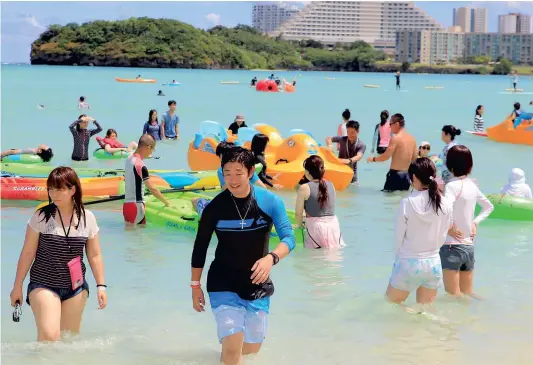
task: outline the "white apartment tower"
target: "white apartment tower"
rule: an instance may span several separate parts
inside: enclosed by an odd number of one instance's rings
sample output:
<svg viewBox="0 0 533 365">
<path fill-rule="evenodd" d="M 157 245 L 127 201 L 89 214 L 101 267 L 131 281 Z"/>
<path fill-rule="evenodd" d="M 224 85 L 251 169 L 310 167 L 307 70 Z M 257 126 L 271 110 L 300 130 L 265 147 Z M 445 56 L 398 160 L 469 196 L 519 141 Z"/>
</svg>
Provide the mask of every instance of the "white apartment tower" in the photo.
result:
<svg viewBox="0 0 533 365">
<path fill-rule="evenodd" d="M 471 33 L 484 33 L 488 32 L 488 10 L 485 8 L 472 8 L 471 11 Z"/>
<path fill-rule="evenodd" d="M 302 11 L 284 23 L 276 32 L 271 32 L 272 36 L 280 36 L 287 40 L 297 40 L 312 39 L 326 44 L 349 43 L 360 40 L 371 44 L 386 51 L 394 51 L 396 36 L 396 31 L 408 29 L 417 30 L 443 30 L 441 25 L 410 2 L 324 1 L 313 1 L 304 7 Z"/>
<path fill-rule="evenodd" d="M 459 8 L 453 8 L 453 26 L 460 26 L 463 32 L 468 33 L 472 32 L 475 33 L 483 33 L 488 31 L 488 13 L 486 8 L 478 8 L 463 7 Z"/>
<path fill-rule="evenodd" d="M 531 15 L 527 15 L 518 13 L 512 13 L 508 14 L 499 16 L 498 31 L 500 33 L 510 33 L 531 34 Z"/>
<path fill-rule="evenodd" d="M 295 6 L 282 3 L 275 3 L 259 2 L 254 4 L 252 12 L 252 24 L 254 28 L 263 33 L 266 33 L 274 31 L 280 27 L 282 23 L 292 17 L 300 11 L 301 9 Z"/>
</svg>

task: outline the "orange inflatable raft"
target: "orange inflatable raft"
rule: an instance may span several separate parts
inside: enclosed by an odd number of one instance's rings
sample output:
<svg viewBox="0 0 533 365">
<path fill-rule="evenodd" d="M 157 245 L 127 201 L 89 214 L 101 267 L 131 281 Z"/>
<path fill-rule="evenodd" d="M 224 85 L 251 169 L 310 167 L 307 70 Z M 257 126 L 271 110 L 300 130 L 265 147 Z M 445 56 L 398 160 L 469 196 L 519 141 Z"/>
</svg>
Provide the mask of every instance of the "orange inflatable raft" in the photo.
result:
<svg viewBox="0 0 533 365">
<path fill-rule="evenodd" d="M 533 123 L 529 124 L 530 121 L 524 121 L 515 129 L 512 121 L 509 117 L 501 123 L 495 126 L 489 127 L 486 129 L 488 138 L 496 142 L 516 144 L 529 145 L 533 146 Z"/>
<path fill-rule="evenodd" d="M 279 91 L 279 87 L 275 81 L 267 79 L 268 80 L 261 80 L 257 82 L 256 87 L 256 91 L 265 92 L 277 92 Z M 295 87 L 291 84 L 287 82 L 284 82 L 284 91 L 290 93 L 295 91 Z"/>
<path fill-rule="evenodd" d="M 157 81 L 154 79 L 133 79 L 121 78 L 115 77 L 115 79 L 117 82 L 134 83 L 154 83 Z"/>
<path fill-rule="evenodd" d="M 46 187 L 46 178 L 33 178 L 1 177 L 1 188 L 0 195 L 2 200 L 27 200 L 48 201 L 48 193 Z M 115 177 L 80 178 L 84 197 L 104 197 L 124 194 L 124 177 L 120 176 L 113 176 Z M 151 175 L 150 179 L 161 189 L 170 188 L 169 184 L 159 176 Z"/>
<path fill-rule="evenodd" d="M 339 191 L 348 187 L 351 182 L 353 175 L 353 170 L 348 166 L 340 162 L 338 158 L 327 148 L 318 146 L 318 144 L 309 134 L 295 134 L 284 140 L 282 144 L 276 149 L 275 153 L 266 154 L 267 166 L 267 174 L 273 178 L 273 182 L 281 185 L 287 189 L 292 189 L 296 187 L 304 175 L 303 161 L 311 155 L 318 155 L 324 160 L 325 168 L 325 178 L 333 183 L 335 189 Z"/>
</svg>

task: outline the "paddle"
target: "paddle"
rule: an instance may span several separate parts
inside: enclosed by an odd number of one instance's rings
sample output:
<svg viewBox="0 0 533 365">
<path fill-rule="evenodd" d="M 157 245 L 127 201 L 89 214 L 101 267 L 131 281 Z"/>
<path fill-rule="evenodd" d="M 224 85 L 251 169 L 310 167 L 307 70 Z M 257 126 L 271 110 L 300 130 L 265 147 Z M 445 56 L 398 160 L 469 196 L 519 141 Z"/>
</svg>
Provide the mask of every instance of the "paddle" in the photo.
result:
<svg viewBox="0 0 533 365">
<path fill-rule="evenodd" d="M 188 192 L 203 191 L 216 190 L 220 189 L 220 185 L 216 187 L 206 188 L 205 187 L 201 188 L 188 189 L 184 188 L 179 188 L 163 190 L 160 192 L 163 194 L 177 192 Z M 125 194 L 121 195 L 120 195 L 107 198 L 94 201 L 90 201 L 82 204 L 86 205 L 89 205 L 120 200 L 124 199 L 125 198 Z M 149 191 L 147 194 L 150 195 Z"/>
</svg>

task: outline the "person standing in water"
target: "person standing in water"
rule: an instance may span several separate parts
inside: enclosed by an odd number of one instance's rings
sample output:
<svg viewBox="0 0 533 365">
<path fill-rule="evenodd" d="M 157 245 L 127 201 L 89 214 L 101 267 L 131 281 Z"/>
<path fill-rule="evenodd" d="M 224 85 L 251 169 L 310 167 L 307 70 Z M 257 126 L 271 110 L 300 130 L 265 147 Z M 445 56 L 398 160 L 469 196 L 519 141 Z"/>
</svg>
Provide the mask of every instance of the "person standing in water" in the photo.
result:
<svg viewBox="0 0 533 365">
<path fill-rule="evenodd" d="M 30 305 L 34 315 L 37 328 L 37 341 L 57 341 L 61 339 L 61 332 L 66 331 L 76 334 L 80 332 L 82 316 L 89 293 L 89 286 L 85 278 L 86 270 L 83 258 L 85 250 L 96 284 L 99 309 L 104 309 L 107 304 L 106 285 L 103 260 L 99 240 L 99 228 L 94 214 L 84 208 L 81 184 L 76 172 L 71 167 L 57 167 L 49 174 L 46 184 L 49 196 L 49 204 L 37 210 L 27 224 L 24 244 L 17 266 L 15 281 L 10 296 L 12 307 L 23 304 L 23 283 L 30 270 L 30 281 L 27 288 L 26 303 Z"/>
<path fill-rule="evenodd" d="M 442 129 L 442 141 L 446 143 L 446 144 L 441 153 L 440 157 L 442 161 L 443 166 L 442 171 L 442 178 L 446 184 L 452 177 L 452 174 L 448 171 L 447 166 L 446 160 L 447 158 L 447 154 L 450 149 L 457 144 L 455 141 L 455 137 L 461 134 L 461 130 L 456 128 L 452 125 L 445 125 Z"/>
<path fill-rule="evenodd" d="M 346 246 L 342 237 L 338 219 L 335 214 L 335 206 L 336 192 L 333 184 L 329 181 L 324 179 L 325 169 L 323 160 L 320 156 L 312 155 L 304 161 L 305 176 L 310 182 L 300 185 L 297 196 L 295 211 L 296 221 L 298 226 L 304 226 L 303 219 L 303 213 L 306 213 L 305 231 L 306 231 L 304 246 L 307 248 L 340 248 Z"/>
<path fill-rule="evenodd" d="M 390 120 L 391 131 L 394 135 L 391 139 L 389 146 L 382 155 L 368 157 L 367 162 L 383 162 L 391 158 L 391 162 L 390 169 L 386 176 L 386 181 L 382 191 L 386 192 L 403 191 L 409 190 L 411 183 L 408 172 L 408 169 L 412 161 L 416 160 L 418 156 L 418 150 L 415 138 L 405 130 L 405 120 L 402 114 L 398 113 L 392 116 Z"/>
<path fill-rule="evenodd" d="M 341 162 L 351 167 L 354 172 L 352 179 L 352 183 L 358 183 L 357 162 L 362 159 L 366 149 L 366 145 L 359 138 L 359 122 L 350 120 L 346 125 L 347 132 L 347 136 L 341 137 L 338 136 L 334 137 L 326 137 L 326 143 L 329 149 L 333 151 L 332 142 L 338 143 L 339 149 L 338 157 Z"/>
<path fill-rule="evenodd" d="M 176 101 L 170 100 L 168 103 L 169 110 L 162 115 L 161 122 L 161 127 L 162 133 L 161 139 L 164 140 L 166 139 L 175 140 L 179 139 L 179 122 L 180 122 L 179 118 L 176 114 Z"/>
<path fill-rule="evenodd" d="M 248 127 L 245 122 L 245 119 L 243 115 L 237 115 L 235 118 L 233 124 L 232 122 L 228 128 L 232 133 L 234 135 L 238 135 L 238 130 L 239 128 Z"/>
<path fill-rule="evenodd" d="M 342 123 L 338 125 L 337 136 L 341 137 L 346 136 L 347 136 L 347 130 L 346 125 L 349 120 L 350 120 L 351 114 L 351 113 L 349 109 L 345 109 L 345 110 L 342 114 Z"/>
<path fill-rule="evenodd" d="M 144 164 L 143 159 L 148 158 L 155 150 L 156 141 L 150 134 L 145 134 L 140 137 L 137 148 L 133 154 L 125 161 L 125 177 L 124 181 L 125 189 L 125 197 L 123 205 L 123 214 L 124 220 L 127 226 L 136 225 L 146 225 L 145 204 L 144 200 L 145 184 L 153 196 L 163 203 L 167 208 L 171 205 L 160 191 L 152 182 L 147 168 Z"/>
<path fill-rule="evenodd" d="M 444 243 L 448 231 L 452 225 L 452 219 L 453 209 L 451 200 L 445 199 L 436 181 L 436 165 L 428 158 L 424 157 L 414 160 L 409 167 L 408 171 L 414 190 L 410 195 L 402 199 L 397 214 L 395 233 L 395 261 L 386 294 L 389 301 L 400 304 L 406 300 L 412 291 L 416 291 L 416 301 L 420 304 L 429 304 L 434 301 L 443 274 L 439 251 Z"/>
<path fill-rule="evenodd" d="M 77 161 L 88 161 L 89 157 L 89 153 L 88 150 L 91 137 L 99 133 L 103 130 L 101 126 L 95 119 L 82 114 L 78 119 L 69 126 L 69 128 L 73 136 L 73 151 L 71 157 L 72 160 Z M 88 125 L 89 121 L 93 121 L 94 124 L 97 128 L 89 130 Z"/>
<path fill-rule="evenodd" d="M 478 105 L 475 112 L 474 127 L 474 131 L 477 132 L 483 132 L 484 130 L 484 121 L 483 117 L 484 111 L 484 106 L 482 105 Z"/>
<path fill-rule="evenodd" d="M 265 338 L 270 305 L 270 298 L 274 292 L 274 286 L 270 277 L 271 269 L 287 256 L 295 248 L 295 237 L 282 200 L 270 191 L 252 186 L 249 181 L 253 173 L 254 159 L 252 152 L 240 147 L 236 147 L 223 155 L 221 163 L 228 188 L 220 193 L 206 207 L 200 219 L 191 259 L 191 274 L 192 304 L 195 311 L 204 313 L 206 303 L 201 284 L 201 279 L 205 264 L 208 247 L 214 232 L 218 239 L 217 249 L 207 277 L 207 288 L 211 306 L 217 325 L 218 340 L 222 344 L 221 363 L 227 365 L 241 364 L 243 355 L 258 353 Z M 269 251 L 269 242 L 272 226 L 275 226 L 280 242 L 273 251 Z"/>
<path fill-rule="evenodd" d="M 387 148 L 390 142 L 391 137 L 392 137 L 390 124 L 388 123 L 389 113 L 387 110 L 383 110 L 380 115 L 381 122 L 376 125 L 373 140 L 371 153 L 373 153 L 376 149 L 378 154 L 383 154 Z"/>
<path fill-rule="evenodd" d="M 152 109 L 151 111 L 150 109 L 148 121 L 144 124 L 143 130 L 143 134 L 150 134 L 156 141 L 161 140 L 162 134 L 162 127 L 158 122 L 158 115 L 156 110 Z"/>
<path fill-rule="evenodd" d="M 494 209 L 493 205 L 479 189 L 477 185 L 467 176 L 472 172 L 473 162 L 472 154 L 468 148 L 462 145 L 454 145 L 447 153 L 446 167 L 453 174 L 452 179 L 445 185 L 445 196 L 453 202 L 453 225 L 448 232 L 444 245 L 440 250 L 440 254 L 444 276 L 444 285 L 447 293 L 454 296 L 468 295 L 473 297 L 473 278 L 475 258 L 474 253 L 474 239 L 477 233 L 478 225 L 491 214 Z M 479 215 L 475 218 L 475 210 L 477 203 L 482 207 Z"/>
<path fill-rule="evenodd" d="M 396 81 L 396 90 L 400 90 L 401 89 L 400 80 L 400 75 L 401 77 L 400 71 L 397 71 L 395 75 Z"/>
</svg>

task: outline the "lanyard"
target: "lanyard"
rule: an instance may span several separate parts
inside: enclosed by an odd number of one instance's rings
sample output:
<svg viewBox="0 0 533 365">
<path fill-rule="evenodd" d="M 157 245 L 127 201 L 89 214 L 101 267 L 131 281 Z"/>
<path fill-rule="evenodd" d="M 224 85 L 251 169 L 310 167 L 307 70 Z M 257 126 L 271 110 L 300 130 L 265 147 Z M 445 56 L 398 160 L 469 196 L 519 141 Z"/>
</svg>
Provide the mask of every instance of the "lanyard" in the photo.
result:
<svg viewBox="0 0 533 365">
<path fill-rule="evenodd" d="M 354 147 L 354 156 L 350 156 L 350 153 L 348 141 L 349 141 L 347 137 L 346 141 L 346 145 L 345 143 L 347 156 L 346 158 L 350 158 L 355 156 L 356 155 L 355 150 L 356 152 L 356 147 L 359 140 L 359 138 L 357 138 L 353 145 Z"/>
<path fill-rule="evenodd" d="M 70 252 L 72 252 L 72 249 L 68 240 L 72 223 L 72 221 L 74 214 L 74 209 L 73 211 L 70 220 L 69 224 L 68 231 L 65 229 L 61 213 L 59 209 L 57 209 L 61 223 L 66 239 Z"/>
</svg>

